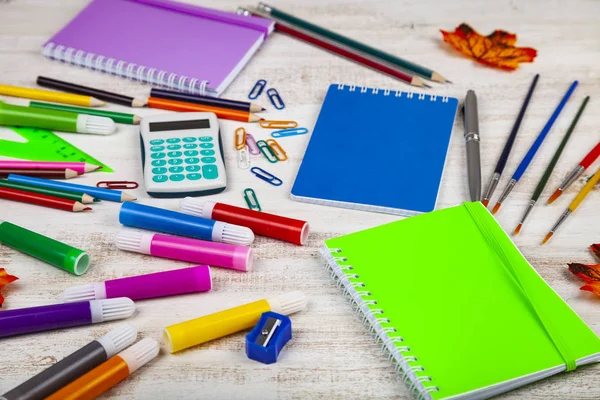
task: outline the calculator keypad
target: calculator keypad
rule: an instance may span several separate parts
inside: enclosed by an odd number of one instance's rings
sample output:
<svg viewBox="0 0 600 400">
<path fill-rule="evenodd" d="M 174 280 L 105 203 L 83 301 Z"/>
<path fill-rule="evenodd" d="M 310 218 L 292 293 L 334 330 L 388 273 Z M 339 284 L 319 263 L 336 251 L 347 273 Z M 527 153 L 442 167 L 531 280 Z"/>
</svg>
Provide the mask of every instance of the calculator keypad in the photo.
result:
<svg viewBox="0 0 600 400">
<path fill-rule="evenodd" d="M 214 156 L 216 151 L 210 149 L 214 148 L 213 138 L 209 136 L 191 137 L 181 138 L 155 139 L 150 141 L 152 164 L 153 181 L 157 183 L 161 183 L 170 181 L 177 182 L 185 180 L 185 179 L 195 181 L 202 179 L 216 179 L 219 175 L 217 166 L 215 164 L 217 160 Z"/>
</svg>

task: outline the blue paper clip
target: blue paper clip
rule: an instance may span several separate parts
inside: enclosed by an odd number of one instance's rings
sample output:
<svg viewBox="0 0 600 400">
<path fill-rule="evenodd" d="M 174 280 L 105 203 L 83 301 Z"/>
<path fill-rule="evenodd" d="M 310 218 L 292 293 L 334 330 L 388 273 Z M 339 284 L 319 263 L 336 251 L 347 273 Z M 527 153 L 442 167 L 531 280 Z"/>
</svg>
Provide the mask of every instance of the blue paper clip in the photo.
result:
<svg viewBox="0 0 600 400">
<path fill-rule="evenodd" d="M 292 338 L 292 329 L 290 317 L 284 315 L 272 312 L 266 312 L 261 315 L 258 323 L 246 337 L 246 357 L 265 364 L 271 364 L 276 362 L 280 353 L 283 348 Z"/>
<path fill-rule="evenodd" d="M 267 81 L 263 79 L 259 79 L 255 84 L 248 96 L 249 99 L 257 99 L 262 93 L 265 87 L 266 87 Z"/>
<path fill-rule="evenodd" d="M 308 133 L 308 128 L 299 127 L 297 128 L 286 129 L 274 131 L 271 134 L 272 137 L 277 138 L 301 135 Z"/>
<path fill-rule="evenodd" d="M 275 186 L 281 186 L 283 182 L 283 181 L 270 173 L 258 167 L 253 167 L 249 170 L 257 177 Z"/>
<path fill-rule="evenodd" d="M 285 108 L 285 105 L 277 90 L 274 88 L 269 88 L 266 92 L 271 102 L 276 109 L 280 110 Z"/>
</svg>

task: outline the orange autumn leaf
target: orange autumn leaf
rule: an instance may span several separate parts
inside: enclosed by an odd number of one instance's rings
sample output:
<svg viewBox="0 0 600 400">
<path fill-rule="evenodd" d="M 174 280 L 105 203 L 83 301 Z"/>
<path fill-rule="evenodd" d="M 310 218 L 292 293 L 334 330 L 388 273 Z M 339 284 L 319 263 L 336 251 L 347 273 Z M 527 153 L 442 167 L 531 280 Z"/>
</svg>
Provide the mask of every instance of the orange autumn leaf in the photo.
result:
<svg viewBox="0 0 600 400">
<path fill-rule="evenodd" d="M 588 283 L 580 288 L 580 290 L 583 290 L 591 292 L 597 296 L 600 296 L 600 281 L 596 281 Z"/>
<path fill-rule="evenodd" d="M 590 247 L 591 251 L 595 254 L 596 257 L 600 259 L 600 244 L 592 244 Z"/>
<path fill-rule="evenodd" d="M 591 282 L 600 281 L 600 264 L 594 265 L 589 265 L 577 263 L 569 263 L 568 266 L 570 272 L 587 282 Z"/>
<path fill-rule="evenodd" d="M 0 289 L 1 291 L 2 287 L 18 279 L 16 276 L 9 275 L 5 270 L 4 268 L 0 268 Z M 4 299 L 0 292 L 0 306 L 1 308 L 4 300 Z"/>
<path fill-rule="evenodd" d="M 452 45 L 456 50 L 480 63 L 490 66 L 506 70 L 515 70 L 521 62 L 532 62 L 537 55 L 537 51 L 532 48 L 523 48 L 515 47 L 517 39 L 517 35 L 501 30 L 497 30 L 487 36 L 482 36 L 474 30 L 468 25 L 463 23 L 452 32 L 441 31 L 444 41 Z"/>
</svg>

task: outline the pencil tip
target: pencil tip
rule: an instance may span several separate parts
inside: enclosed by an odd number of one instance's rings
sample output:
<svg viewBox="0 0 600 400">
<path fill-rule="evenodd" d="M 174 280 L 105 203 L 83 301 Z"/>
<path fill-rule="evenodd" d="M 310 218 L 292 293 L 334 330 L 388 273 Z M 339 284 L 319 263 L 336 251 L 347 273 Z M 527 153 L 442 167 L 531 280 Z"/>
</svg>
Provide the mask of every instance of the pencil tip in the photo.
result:
<svg viewBox="0 0 600 400">
<path fill-rule="evenodd" d="M 84 210 L 92 210 L 92 208 L 90 207 L 86 207 L 82 210 L 86 211 Z"/>
<path fill-rule="evenodd" d="M 552 237 L 553 233 L 554 232 L 549 232 L 543 240 L 542 242 L 542 246 L 544 244 Z"/>
<path fill-rule="evenodd" d="M 425 83 L 423 83 L 422 86 L 426 88 L 432 88 L 432 86 L 430 86 Z"/>
<path fill-rule="evenodd" d="M 518 235 L 520 232 L 522 227 L 522 223 L 519 223 L 517 227 L 515 229 L 513 233 L 513 235 Z"/>
<path fill-rule="evenodd" d="M 101 202 L 101 200 L 96 198 L 95 197 L 92 201 L 95 203 L 97 203 Z"/>
<path fill-rule="evenodd" d="M 454 84 L 453 83 L 453 82 L 449 80 L 446 79 L 446 83 Z"/>
<path fill-rule="evenodd" d="M 267 109 L 264 107 L 262 107 L 261 111 L 265 111 Z"/>
<path fill-rule="evenodd" d="M 492 214 L 495 215 L 497 213 L 501 206 L 501 204 L 499 201 L 494 207 L 492 211 Z"/>
<path fill-rule="evenodd" d="M 562 193 L 563 192 L 559 189 L 557 189 L 548 200 L 548 203 L 546 204 L 550 204 L 554 202 Z"/>
<path fill-rule="evenodd" d="M 489 199 L 486 199 L 482 200 L 482 202 L 483 206 L 487 208 L 489 203 Z"/>
</svg>

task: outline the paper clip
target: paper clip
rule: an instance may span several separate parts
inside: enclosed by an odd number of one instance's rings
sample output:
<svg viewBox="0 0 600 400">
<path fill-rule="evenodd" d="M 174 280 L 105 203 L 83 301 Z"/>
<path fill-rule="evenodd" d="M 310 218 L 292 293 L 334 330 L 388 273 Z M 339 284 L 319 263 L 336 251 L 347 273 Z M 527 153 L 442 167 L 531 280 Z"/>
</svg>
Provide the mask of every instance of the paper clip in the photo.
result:
<svg viewBox="0 0 600 400">
<path fill-rule="evenodd" d="M 286 152 L 283 149 L 275 139 L 267 139 L 266 142 L 269 146 L 279 161 L 284 161 L 288 159 Z"/>
<path fill-rule="evenodd" d="M 242 127 L 235 129 L 235 138 L 234 143 L 236 151 L 237 150 L 241 150 L 246 147 L 246 134 L 247 136 L 245 129 Z"/>
<path fill-rule="evenodd" d="M 251 188 L 246 188 L 244 191 L 244 198 L 246 202 L 249 209 L 251 210 L 262 211 L 262 209 L 259 203 L 256 195 L 254 190 Z"/>
<path fill-rule="evenodd" d="M 261 152 L 269 162 L 274 163 L 278 163 L 279 159 L 273 150 L 269 145 L 268 143 L 263 140 L 259 140 L 258 142 L 257 140 L 257 145 L 259 148 Z"/>
<path fill-rule="evenodd" d="M 139 187 L 138 183 L 137 182 L 129 181 L 101 181 L 96 184 L 96 187 L 100 188 L 117 189 L 135 189 Z"/>
<path fill-rule="evenodd" d="M 258 167 L 253 167 L 249 170 L 257 177 L 275 186 L 281 186 L 283 182 L 281 182 L 283 181 L 270 173 Z"/>
<path fill-rule="evenodd" d="M 247 146 L 242 149 L 237 151 L 237 153 L 238 167 L 242 169 L 246 169 L 250 168 L 251 164 L 251 159 Z"/>
<path fill-rule="evenodd" d="M 271 136 L 275 138 L 287 137 L 291 136 L 302 135 L 308 133 L 308 129 L 303 127 L 298 127 L 300 128 L 285 129 L 271 132 Z"/>
<path fill-rule="evenodd" d="M 266 92 L 271 102 L 276 109 L 280 110 L 285 108 L 285 105 L 277 90 L 274 88 L 269 88 Z"/>
<path fill-rule="evenodd" d="M 262 93 L 265 87 L 266 87 L 267 81 L 263 79 L 259 79 L 255 84 L 248 96 L 249 99 L 257 99 Z"/>
<path fill-rule="evenodd" d="M 284 129 L 295 128 L 299 125 L 296 121 L 284 121 L 268 120 L 264 120 L 264 119 L 259 121 L 259 125 L 264 128 L 275 129 Z"/>
<path fill-rule="evenodd" d="M 260 154 L 260 150 L 257 145 L 257 143 L 254 137 L 250 133 L 246 133 L 246 145 L 248 150 L 252 155 L 256 155 Z"/>
</svg>

